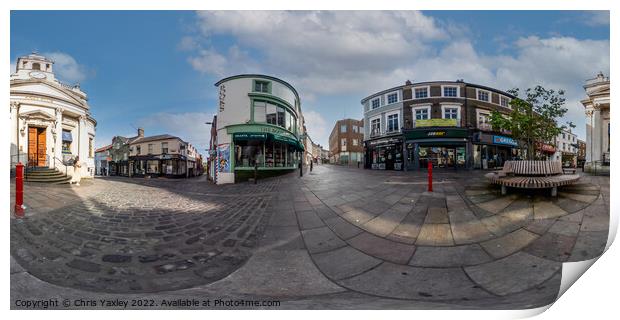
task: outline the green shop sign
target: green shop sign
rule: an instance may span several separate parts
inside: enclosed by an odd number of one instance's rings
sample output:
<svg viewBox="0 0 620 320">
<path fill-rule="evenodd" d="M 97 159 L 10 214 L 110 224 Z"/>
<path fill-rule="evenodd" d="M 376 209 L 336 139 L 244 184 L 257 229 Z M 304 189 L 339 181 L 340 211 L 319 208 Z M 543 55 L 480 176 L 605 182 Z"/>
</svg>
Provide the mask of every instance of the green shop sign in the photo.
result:
<svg viewBox="0 0 620 320">
<path fill-rule="evenodd" d="M 267 138 L 267 134 L 265 133 L 242 132 L 236 132 L 238 133 L 233 133 L 233 139 L 236 140 L 266 140 Z"/>
<path fill-rule="evenodd" d="M 459 129 L 461 130 L 455 129 L 435 129 L 431 130 L 415 130 L 404 133 L 406 139 L 418 139 L 439 138 L 466 138 L 468 135 L 466 129 Z"/>
</svg>

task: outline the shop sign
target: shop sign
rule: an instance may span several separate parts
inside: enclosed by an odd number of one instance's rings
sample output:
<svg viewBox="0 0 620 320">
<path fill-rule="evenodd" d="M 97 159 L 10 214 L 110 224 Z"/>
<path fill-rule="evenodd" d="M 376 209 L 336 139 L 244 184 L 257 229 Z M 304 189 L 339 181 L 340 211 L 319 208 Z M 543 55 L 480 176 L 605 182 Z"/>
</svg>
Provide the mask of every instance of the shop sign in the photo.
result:
<svg viewBox="0 0 620 320">
<path fill-rule="evenodd" d="M 261 133 L 285 136 L 292 139 L 297 140 L 297 139 L 293 134 L 286 130 L 275 126 L 254 124 L 249 124 L 247 125 L 233 125 L 228 127 L 226 131 L 230 134 L 239 133 Z"/>
<path fill-rule="evenodd" d="M 555 151 L 555 147 L 551 145 L 538 143 L 537 146 L 538 149 L 544 152 L 554 153 Z"/>
<path fill-rule="evenodd" d="M 389 139 L 385 139 L 370 141 L 369 144 L 370 146 L 383 145 L 387 145 L 392 144 L 401 143 L 401 139 L 395 139 L 391 138 Z"/>
<path fill-rule="evenodd" d="M 266 140 L 267 138 L 267 134 L 265 133 L 242 132 L 241 132 L 237 133 L 233 133 L 233 139 L 238 140 Z"/>
<path fill-rule="evenodd" d="M 457 119 L 419 119 L 415 120 L 415 127 L 456 127 L 457 125 Z"/>
<path fill-rule="evenodd" d="M 445 130 L 413 130 L 405 133 L 405 137 L 408 139 L 441 138 L 466 138 L 468 134 L 466 129 L 447 129 Z"/>
<path fill-rule="evenodd" d="M 518 145 L 517 141 L 509 137 L 501 136 L 495 136 L 497 135 L 493 136 L 493 143 L 496 144 L 503 145 L 518 146 Z"/>
</svg>

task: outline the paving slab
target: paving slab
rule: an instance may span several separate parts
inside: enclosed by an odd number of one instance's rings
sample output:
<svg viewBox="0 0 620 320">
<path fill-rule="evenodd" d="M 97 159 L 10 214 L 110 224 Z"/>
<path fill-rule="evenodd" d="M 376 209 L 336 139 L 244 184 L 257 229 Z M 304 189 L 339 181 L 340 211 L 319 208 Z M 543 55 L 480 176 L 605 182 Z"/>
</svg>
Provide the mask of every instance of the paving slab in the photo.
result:
<svg viewBox="0 0 620 320">
<path fill-rule="evenodd" d="M 496 259 L 501 258 L 514 253 L 520 250 L 539 237 L 538 235 L 523 229 L 519 229 L 501 237 L 480 243 L 485 250 L 487 252 Z"/>
<path fill-rule="evenodd" d="M 447 212 L 447 208 L 445 207 L 429 207 L 428 209 L 426 218 L 424 223 L 427 224 L 444 224 L 449 223 L 448 213 Z"/>
<path fill-rule="evenodd" d="M 347 244 L 343 241 L 333 232 L 327 227 L 321 227 L 302 231 L 302 235 L 307 248 L 310 253 L 316 253 L 323 252 L 335 249 L 346 245 Z"/>
<path fill-rule="evenodd" d="M 390 261 L 395 263 L 404 264 L 408 263 L 415 249 L 415 246 L 396 242 L 375 236 L 367 232 L 364 232 L 346 241 L 353 247 L 371 256 L 384 260 Z"/>
<path fill-rule="evenodd" d="M 535 201 L 533 205 L 534 205 L 534 219 L 547 219 L 560 217 L 568 214 L 567 212 L 558 206 L 549 201 Z"/>
<path fill-rule="evenodd" d="M 483 223 L 476 219 L 471 221 L 451 223 L 451 229 L 454 241 L 457 245 L 474 243 L 478 243 L 495 237 L 486 227 Z"/>
<path fill-rule="evenodd" d="M 451 228 L 450 224 L 429 224 L 425 223 L 422 227 L 420 232 L 416 240 L 416 245 L 435 246 L 449 246 L 454 245 L 454 240 L 452 235 Z"/>
<path fill-rule="evenodd" d="M 551 228 L 546 232 L 559 234 L 571 237 L 575 237 L 578 233 L 580 228 L 581 223 L 579 222 L 575 222 L 563 220 L 557 220 L 551 227 Z"/>
<path fill-rule="evenodd" d="M 341 238 L 346 240 L 364 231 L 340 217 L 336 217 L 330 219 L 324 220 L 325 224 L 334 232 Z"/>
<path fill-rule="evenodd" d="M 609 231 L 580 231 L 572 250 L 570 257 L 567 261 L 582 261 L 591 259 L 599 257 L 603 252 L 605 248 L 607 242 L 608 236 Z"/>
<path fill-rule="evenodd" d="M 551 232 L 547 232 L 527 246 L 523 251 L 538 257 L 550 260 L 562 262 L 567 261 L 570 257 L 571 253 L 577 237 L 572 236 L 568 236 Z"/>
<path fill-rule="evenodd" d="M 342 214 L 341 213 L 341 217 L 350 222 L 356 225 L 360 226 L 369 221 L 380 214 L 378 213 L 374 213 L 367 210 L 369 208 L 359 209 L 361 208 L 356 208 Z"/>
<path fill-rule="evenodd" d="M 362 228 L 369 232 L 379 236 L 384 237 L 391 233 L 400 223 L 410 210 L 393 210 L 392 207 L 380 215 L 372 219 L 364 224 Z"/>
<path fill-rule="evenodd" d="M 324 226 L 323 222 L 313 210 L 302 211 L 296 212 L 297 217 L 300 229 L 303 230 L 316 228 Z"/>
<path fill-rule="evenodd" d="M 346 246 L 341 248 L 327 252 L 313 255 L 313 260 L 321 271 L 331 279 L 338 280 L 355 276 L 367 271 L 381 263 L 382 260 L 373 257 L 353 248 L 350 246 Z"/>
<path fill-rule="evenodd" d="M 535 219 L 537 220 L 529 221 L 528 224 L 523 228 L 531 232 L 533 232 L 540 235 L 544 234 L 553 224 L 556 220 L 557 219 Z"/>
<path fill-rule="evenodd" d="M 472 245 L 467 245 L 448 247 L 440 247 L 418 246 L 409 264 L 409 265 L 421 267 L 455 267 L 473 265 L 489 262 L 493 259 L 477 244 L 470 244 Z"/>
<path fill-rule="evenodd" d="M 497 198 L 488 201 L 477 203 L 477 206 L 491 213 L 497 214 L 505 208 L 509 206 L 514 200 L 515 202 L 516 196 L 514 195 L 510 195 L 508 196 L 504 196 Z"/>
<path fill-rule="evenodd" d="M 421 268 L 385 262 L 375 268 L 358 276 L 337 282 L 343 286 L 357 291 L 379 296 L 403 299 L 428 300 L 448 300 L 471 299 L 480 299 L 492 297 L 489 293 L 478 287 L 467 277 L 461 268 Z"/>
<path fill-rule="evenodd" d="M 487 290 L 495 294 L 503 296 L 520 292 L 537 286 L 543 283 L 550 278 L 556 273 L 561 271 L 561 263 L 537 257 L 527 253 L 520 252 L 502 259 L 488 263 L 470 267 L 465 267 L 464 270 L 473 281 Z"/>
</svg>

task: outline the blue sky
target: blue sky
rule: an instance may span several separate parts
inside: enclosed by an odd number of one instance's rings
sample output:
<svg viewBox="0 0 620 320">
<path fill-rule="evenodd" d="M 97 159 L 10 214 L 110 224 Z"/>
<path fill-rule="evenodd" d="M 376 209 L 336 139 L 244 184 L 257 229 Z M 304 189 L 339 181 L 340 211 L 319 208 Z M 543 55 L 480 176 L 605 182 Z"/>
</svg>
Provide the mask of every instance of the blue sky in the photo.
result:
<svg viewBox="0 0 620 320">
<path fill-rule="evenodd" d="M 114 135 L 134 135 L 136 127 L 144 126 L 147 135 L 166 133 L 178 135 L 199 147 L 203 155 L 209 140 L 209 129 L 203 122 L 210 121 L 216 109 L 216 88 L 212 85 L 223 77 L 240 73 L 258 72 L 277 76 L 291 83 L 300 93 L 309 134 L 317 142 L 325 146 L 335 120 L 344 117 L 362 118 L 360 100 L 366 96 L 407 81 L 450 80 L 460 79 L 501 89 L 533 87 L 539 83 L 549 88 L 566 89 L 568 118 L 577 124 L 576 132 L 581 138 L 585 137 L 583 110 L 578 101 L 584 97 L 582 83 L 600 71 L 609 74 L 609 12 L 559 11 L 391 11 L 341 12 L 179 11 L 12 11 L 11 16 L 10 62 L 13 66 L 18 57 L 34 50 L 51 56 L 56 62 L 57 77 L 68 83 L 79 82 L 88 95 L 92 113 L 98 122 L 96 143 L 98 147 L 108 144 Z"/>
</svg>

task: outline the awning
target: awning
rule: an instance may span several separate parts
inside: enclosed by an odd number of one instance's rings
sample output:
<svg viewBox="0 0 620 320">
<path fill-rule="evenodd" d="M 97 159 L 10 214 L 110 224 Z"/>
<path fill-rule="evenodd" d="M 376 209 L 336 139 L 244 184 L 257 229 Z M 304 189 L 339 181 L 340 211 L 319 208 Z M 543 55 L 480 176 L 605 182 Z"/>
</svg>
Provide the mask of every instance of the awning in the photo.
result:
<svg viewBox="0 0 620 320">
<path fill-rule="evenodd" d="M 72 135 L 70 131 L 64 131 L 63 129 L 62 134 L 62 141 L 67 141 L 72 142 Z"/>
</svg>

